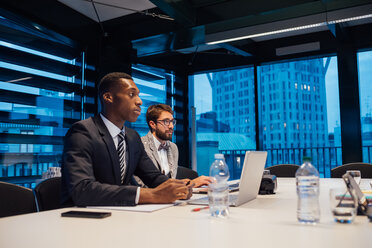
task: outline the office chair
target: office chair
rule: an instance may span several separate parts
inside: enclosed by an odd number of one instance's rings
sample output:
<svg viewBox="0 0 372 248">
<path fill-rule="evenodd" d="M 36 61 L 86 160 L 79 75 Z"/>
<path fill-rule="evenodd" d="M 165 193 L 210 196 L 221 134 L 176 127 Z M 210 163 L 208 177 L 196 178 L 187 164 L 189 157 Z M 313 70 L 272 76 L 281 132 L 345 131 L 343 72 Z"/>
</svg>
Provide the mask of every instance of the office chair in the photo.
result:
<svg viewBox="0 0 372 248">
<path fill-rule="evenodd" d="M 61 177 L 54 177 L 45 180 L 41 182 L 35 187 L 34 192 L 36 198 L 36 202 L 38 207 L 38 211 L 43 211 L 55 209 L 60 208 L 60 204 L 61 184 Z"/>
<path fill-rule="evenodd" d="M 297 170 L 300 166 L 293 164 L 279 164 L 267 168 L 265 169 L 270 170 L 270 174 L 275 175 L 278 177 L 295 177 L 295 174 Z"/>
<path fill-rule="evenodd" d="M 4 182 L 0 182 L 0 217 L 4 217 L 36 212 L 36 205 L 34 196 L 31 189 L 23 187 L 17 185 Z"/>
<path fill-rule="evenodd" d="M 361 177 L 364 178 L 372 178 L 372 164 L 368 163 L 357 162 L 353 163 L 350 163 L 339 166 L 332 169 L 331 170 L 331 178 L 340 178 L 345 174 L 347 170 L 359 170 L 361 173 Z"/>
<path fill-rule="evenodd" d="M 179 166 L 177 170 L 176 180 L 177 179 L 187 179 L 185 178 L 192 180 L 198 177 L 198 173 L 195 171 L 191 169 L 181 166 Z"/>
</svg>

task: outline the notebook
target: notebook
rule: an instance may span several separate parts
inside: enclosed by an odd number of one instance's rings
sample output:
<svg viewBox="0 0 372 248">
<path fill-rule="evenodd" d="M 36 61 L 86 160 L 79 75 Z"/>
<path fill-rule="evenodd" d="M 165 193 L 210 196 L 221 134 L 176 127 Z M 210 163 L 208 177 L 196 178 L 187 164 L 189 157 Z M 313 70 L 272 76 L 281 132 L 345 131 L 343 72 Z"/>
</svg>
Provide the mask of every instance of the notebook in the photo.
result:
<svg viewBox="0 0 372 248">
<path fill-rule="evenodd" d="M 233 195 L 229 194 L 229 206 L 239 206 L 247 202 L 256 198 L 258 193 L 266 161 L 267 155 L 267 151 L 246 151 L 245 157 L 242 171 L 239 185 L 239 189 L 238 193 Z M 202 205 L 208 205 L 208 197 L 204 197 L 188 201 L 189 204 Z"/>
</svg>

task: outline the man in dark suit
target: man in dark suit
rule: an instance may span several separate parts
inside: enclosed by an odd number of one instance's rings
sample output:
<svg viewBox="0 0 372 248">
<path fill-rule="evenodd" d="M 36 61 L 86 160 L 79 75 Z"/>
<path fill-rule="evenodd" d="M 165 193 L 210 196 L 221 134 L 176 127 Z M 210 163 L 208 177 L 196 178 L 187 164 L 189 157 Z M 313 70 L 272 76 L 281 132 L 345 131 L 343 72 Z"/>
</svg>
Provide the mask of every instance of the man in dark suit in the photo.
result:
<svg viewBox="0 0 372 248">
<path fill-rule="evenodd" d="M 178 199 L 185 199 L 190 197 L 192 184 L 187 180 L 170 179 L 159 172 L 147 155 L 145 151 L 139 135 L 136 131 L 124 126 L 125 121 L 135 122 L 141 112 L 142 101 L 139 96 L 139 91 L 130 75 L 115 72 L 108 74 L 101 80 L 98 91 L 103 110 L 98 116 L 77 122 L 70 129 L 66 135 L 64 148 L 62 168 L 62 202 L 63 206 L 74 205 L 81 206 L 96 205 L 134 205 L 144 203 L 170 203 Z M 130 184 L 134 173 L 151 188 L 140 188 Z"/>
</svg>

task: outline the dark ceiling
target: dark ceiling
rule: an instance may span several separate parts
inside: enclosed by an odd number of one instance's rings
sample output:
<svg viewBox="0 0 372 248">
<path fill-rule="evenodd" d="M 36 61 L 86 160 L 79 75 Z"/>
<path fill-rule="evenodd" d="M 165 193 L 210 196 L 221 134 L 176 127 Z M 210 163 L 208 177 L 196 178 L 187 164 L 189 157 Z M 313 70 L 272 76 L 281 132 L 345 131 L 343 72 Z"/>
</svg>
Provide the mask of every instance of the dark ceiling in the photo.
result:
<svg viewBox="0 0 372 248">
<path fill-rule="evenodd" d="M 336 52 L 338 42 L 346 39 L 350 40 L 360 47 L 372 45 L 370 34 L 372 18 L 367 15 L 372 13 L 372 0 L 324 0 L 320 1 L 310 0 L 263 0 L 259 1 L 245 0 L 149 0 L 158 7 L 148 10 L 153 16 L 139 12 L 99 23 L 92 20 L 58 1 L 44 0 L 2 0 L 0 6 L 4 8 L 54 30 L 75 40 L 83 47 L 98 46 L 108 40 L 115 46 L 122 46 L 126 49 L 134 48 L 131 52 L 133 62 L 145 63 L 161 67 L 173 69 L 185 66 L 191 72 L 277 60 L 290 59 L 295 56 L 311 56 L 326 52 Z M 293 49 L 297 51 L 278 56 L 277 48 L 294 46 L 302 44 L 307 48 L 303 50 Z M 277 33 L 274 31 L 296 27 L 317 24 L 321 23 L 319 26 Z M 358 16 L 364 16 L 362 20 L 351 20 L 332 24 L 333 20 L 339 20 Z M 228 41 L 210 45 L 205 44 L 231 38 L 240 39 L 235 41 Z M 170 20 L 157 17 L 157 14 L 166 15 L 175 20 Z M 239 36 L 249 37 L 241 40 Z M 365 39 L 360 39 L 361 34 Z"/>
</svg>

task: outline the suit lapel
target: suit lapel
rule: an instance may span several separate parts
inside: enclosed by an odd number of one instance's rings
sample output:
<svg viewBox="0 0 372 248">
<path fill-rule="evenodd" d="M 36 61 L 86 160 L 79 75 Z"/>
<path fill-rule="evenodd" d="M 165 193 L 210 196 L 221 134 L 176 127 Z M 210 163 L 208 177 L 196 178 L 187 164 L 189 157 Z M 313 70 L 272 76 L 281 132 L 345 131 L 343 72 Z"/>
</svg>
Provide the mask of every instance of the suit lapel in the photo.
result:
<svg viewBox="0 0 372 248">
<path fill-rule="evenodd" d="M 112 138 L 107 128 L 102 120 L 100 116 L 96 116 L 95 118 L 94 116 L 94 120 L 102 138 L 106 145 L 108 153 L 110 154 L 111 160 L 111 164 L 113 172 L 115 179 L 115 183 L 119 185 L 121 184 L 120 173 L 120 167 L 118 153 Z"/>
<path fill-rule="evenodd" d="M 147 136 L 147 141 L 149 145 L 149 149 L 151 150 L 151 154 L 152 154 L 156 162 L 156 164 L 155 164 L 160 171 L 161 171 L 160 160 L 157 149 L 156 149 L 153 136 L 150 132 Z"/>
</svg>

